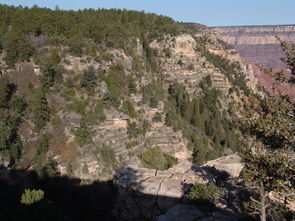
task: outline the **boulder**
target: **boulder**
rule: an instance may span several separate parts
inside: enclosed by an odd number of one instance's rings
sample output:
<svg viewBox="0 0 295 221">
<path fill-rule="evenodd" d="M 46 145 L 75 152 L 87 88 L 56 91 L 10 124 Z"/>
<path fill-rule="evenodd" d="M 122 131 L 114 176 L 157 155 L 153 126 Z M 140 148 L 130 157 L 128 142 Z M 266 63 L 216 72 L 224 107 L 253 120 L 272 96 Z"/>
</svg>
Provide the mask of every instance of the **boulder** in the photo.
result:
<svg viewBox="0 0 295 221">
<path fill-rule="evenodd" d="M 244 166 L 243 165 L 239 156 L 235 154 L 220 158 L 213 160 L 209 161 L 203 166 L 207 166 L 216 168 L 218 170 L 227 172 L 230 176 L 235 178 L 239 176 Z"/>
</svg>

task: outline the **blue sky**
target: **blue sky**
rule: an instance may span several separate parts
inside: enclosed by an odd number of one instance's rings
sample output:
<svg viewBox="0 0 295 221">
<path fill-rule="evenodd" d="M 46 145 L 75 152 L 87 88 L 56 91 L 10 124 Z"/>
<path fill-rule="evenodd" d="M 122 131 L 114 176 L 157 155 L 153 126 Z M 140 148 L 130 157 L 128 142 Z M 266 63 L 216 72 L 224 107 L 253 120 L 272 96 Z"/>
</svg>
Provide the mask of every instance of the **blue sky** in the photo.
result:
<svg viewBox="0 0 295 221">
<path fill-rule="evenodd" d="M 256 25 L 295 24 L 295 0 L 145 0 L 147 1 L 139 0 L 61 0 L 0 0 L 0 3 L 10 5 L 17 5 L 28 6 L 30 7 L 35 4 L 41 7 L 53 8 L 57 5 L 62 9 L 75 9 L 73 10 L 88 8 L 121 8 L 151 12 L 168 16 L 178 21 L 191 22 L 196 22 L 212 26 L 235 25 Z"/>
</svg>

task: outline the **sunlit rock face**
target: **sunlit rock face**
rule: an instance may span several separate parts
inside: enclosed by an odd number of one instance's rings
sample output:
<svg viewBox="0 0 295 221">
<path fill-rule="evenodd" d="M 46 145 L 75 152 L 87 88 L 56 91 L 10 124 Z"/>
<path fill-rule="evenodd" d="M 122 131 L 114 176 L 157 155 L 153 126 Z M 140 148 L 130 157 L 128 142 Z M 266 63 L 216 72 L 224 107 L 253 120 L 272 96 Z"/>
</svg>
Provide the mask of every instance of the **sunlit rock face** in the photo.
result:
<svg viewBox="0 0 295 221">
<path fill-rule="evenodd" d="M 280 43 L 276 37 L 279 37 L 281 40 L 289 42 L 295 42 L 295 25 L 280 25 L 276 26 L 245 26 L 217 27 L 213 29 L 217 32 L 221 39 L 235 47 L 235 48 L 240 55 L 245 61 L 247 63 L 253 65 L 254 72 L 259 81 L 260 85 L 264 86 L 266 88 L 271 88 L 273 80 L 267 75 L 263 73 L 259 69 L 256 64 L 260 63 L 268 68 L 279 69 L 285 66 L 281 59 L 285 55 L 280 46 Z M 281 89 L 282 91 L 291 95 L 295 95 L 295 90 L 285 85 Z"/>
</svg>

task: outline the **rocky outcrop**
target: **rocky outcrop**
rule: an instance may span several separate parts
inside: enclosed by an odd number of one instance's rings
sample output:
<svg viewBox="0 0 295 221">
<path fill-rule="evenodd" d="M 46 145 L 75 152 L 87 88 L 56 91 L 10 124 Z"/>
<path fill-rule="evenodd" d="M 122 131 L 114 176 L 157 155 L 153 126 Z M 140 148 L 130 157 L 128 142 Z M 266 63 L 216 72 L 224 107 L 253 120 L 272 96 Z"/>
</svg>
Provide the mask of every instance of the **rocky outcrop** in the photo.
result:
<svg viewBox="0 0 295 221">
<path fill-rule="evenodd" d="M 176 81 L 186 86 L 187 91 L 191 94 L 195 92 L 198 87 L 198 83 L 205 77 L 209 75 L 211 76 L 213 87 L 214 87 L 222 91 L 226 92 L 231 86 L 226 77 L 213 65 L 209 62 L 196 50 L 197 42 L 192 36 L 188 34 L 184 34 L 173 38 L 168 37 L 163 41 L 160 42 L 156 41 L 152 42 L 150 46 L 162 52 L 161 61 L 161 66 L 163 74 L 167 80 L 171 82 Z M 166 50 L 170 51 L 169 56 L 163 51 Z"/>
<path fill-rule="evenodd" d="M 124 167 L 116 170 L 115 180 L 115 184 L 119 189 L 119 194 L 117 202 L 116 210 L 121 220 L 134 220 L 142 218 L 151 218 L 161 214 L 173 206 L 182 202 L 184 193 L 186 190 L 187 185 L 195 183 L 204 183 L 213 182 L 212 176 L 205 170 L 190 163 L 181 163 L 165 171 L 158 171 L 154 169 L 150 169 L 133 167 Z"/>
<path fill-rule="evenodd" d="M 222 171 L 227 172 L 230 176 L 235 177 L 239 177 L 240 173 L 244 167 L 242 163 L 241 164 L 241 159 L 238 155 L 234 154 L 228 156 L 219 158 L 214 160 L 208 161 L 204 166 L 214 167 L 220 171 Z"/>
<path fill-rule="evenodd" d="M 190 186 L 196 183 L 206 184 L 207 183 L 214 183 L 214 176 L 208 171 L 211 171 L 208 166 L 202 167 L 197 166 L 191 163 L 180 163 L 165 171 L 158 171 L 154 169 L 141 168 L 129 166 L 118 169 L 117 168 L 114 183 L 118 188 L 118 196 L 116 206 L 114 210 L 118 220 L 151 220 L 156 218 L 161 221 L 168 220 L 231 220 L 235 220 L 239 217 L 237 215 L 235 218 L 231 215 L 235 212 L 222 200 L 216 206 L 216 210 L 208 212 L 201 209 L 192 204 L 191 203 L 186 196 Z"/>
</svg>

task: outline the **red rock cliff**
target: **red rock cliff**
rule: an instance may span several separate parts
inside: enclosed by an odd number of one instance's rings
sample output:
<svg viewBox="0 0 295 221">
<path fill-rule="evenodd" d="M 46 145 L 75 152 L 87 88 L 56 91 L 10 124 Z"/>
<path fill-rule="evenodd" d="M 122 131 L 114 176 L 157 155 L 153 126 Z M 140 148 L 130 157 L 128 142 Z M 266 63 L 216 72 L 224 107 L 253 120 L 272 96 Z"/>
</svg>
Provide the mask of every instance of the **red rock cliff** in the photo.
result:
<svg viewBox="0 0 295 221">
<path fill-rule="evenodd" d="M 295 42 L 295 25 L 280 25 L 276 26 L 242 26 L 218 27 L 214 28 L 217 32 L 221 39 L 235 47 L 238 52 L 245 62 L 252 65 L 256 75 L 261 85 L 270 89 L 272 80 L 266 75 L 262 73 L 256 65 L 258 63 L 262 63 L 264 66 L 275 69 L 284 67 L 284 63 L 280 60 L 284 55 L 279 42 L 276 38 L 276 36 L 280 37 L 283 40 L 289 42 Z M 290 94 L 295 95 L 295 90 L 290 88 L 283 87 L 284 91 Z"/>
</svg>

